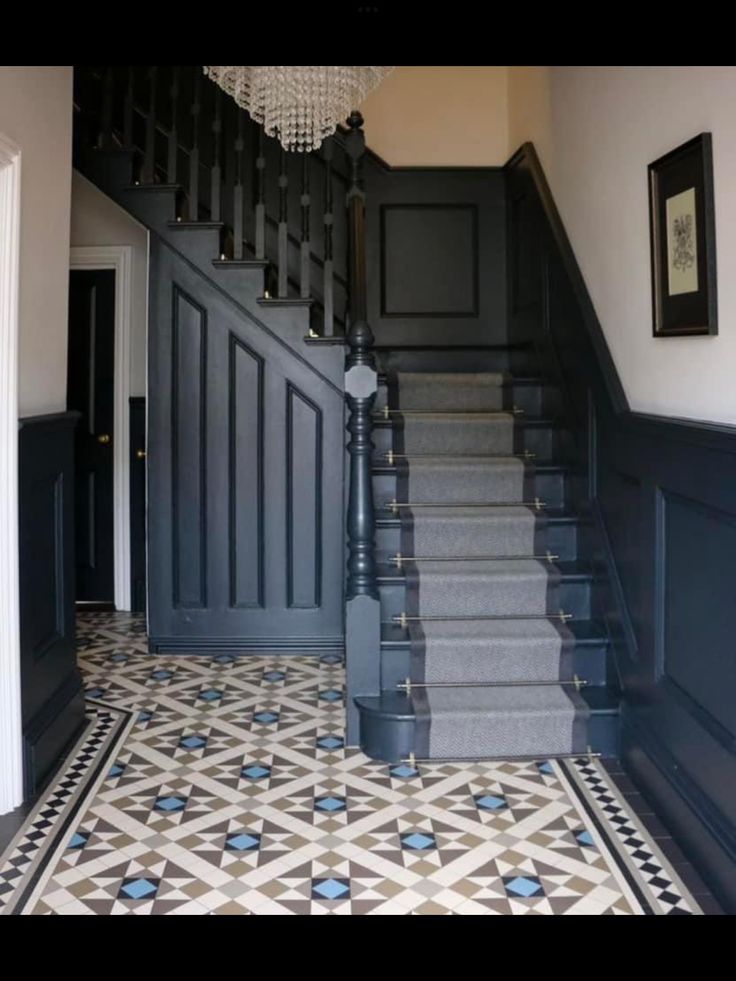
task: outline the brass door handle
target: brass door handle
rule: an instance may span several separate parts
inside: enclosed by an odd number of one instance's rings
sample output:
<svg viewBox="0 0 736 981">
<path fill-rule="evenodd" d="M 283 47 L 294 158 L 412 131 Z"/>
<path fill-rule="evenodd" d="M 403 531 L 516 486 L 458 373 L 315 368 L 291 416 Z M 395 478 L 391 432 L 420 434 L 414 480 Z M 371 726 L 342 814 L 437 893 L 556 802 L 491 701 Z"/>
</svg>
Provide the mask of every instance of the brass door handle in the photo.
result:
<svg viewBox="0 0 736 981">
<path fill-rule="evenodd" d="M 138 449 L 136 452 L 136 457 L 138 460 L 142 460 L 146 458 L 146 451 L 143 449 Z"/>
<path fill-rule="evenodd" d="M 101 434 L 97 436 L 97 441 L 102 444 L 109 444 L 111 441 L 111 436 L 108 434 Z"/>
</svg>

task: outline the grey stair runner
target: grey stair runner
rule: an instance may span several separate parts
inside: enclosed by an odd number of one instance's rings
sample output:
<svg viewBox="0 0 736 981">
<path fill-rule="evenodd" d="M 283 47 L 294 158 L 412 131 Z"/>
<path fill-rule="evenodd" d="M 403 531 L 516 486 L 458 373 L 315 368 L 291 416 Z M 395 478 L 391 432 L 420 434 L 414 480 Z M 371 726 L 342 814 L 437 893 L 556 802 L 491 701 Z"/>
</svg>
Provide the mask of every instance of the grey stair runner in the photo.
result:
<svg viewBox="0 0 736 981">
<path fill-rule="evenodd" d="M 429 456 L 412 460 L 403 459 L 397 462 L 397 499 L 418 502 L 448 503 L 493 502 L 513 502 L 533 499 L 533 469 L 528 462 L 514 456 L 494 458 L 456 455 L 451 457 L 435 457 Z M 460 471 L 463 479 L 457 479 Z"/>
<path fill-rule="evenodd" d="M 435 411 L 492 411 L 504 408 L 504 382 L 507 377 L 499 373 L 398 373 L 389 383 L 389 402 L 391 407 L 407 410 L 423 410 L 429 408 Z"/>
<path fill-rule="evenodd" d="M 432 557 L 544 555 L 546 551 L 546 518 L 528 507 L 474 508 L 425 508 L 401 514 L 401 552 L 403 556 Z"/>
<path fill-rule="evenodd" d="M 406 456 L 397 463 L 397 503 L 441 506 L 401 507 L 401 565 L 406 577 L 406 615 L 417 619 L 408 623 L 411 657 L 410 696 L 416 713 L 415 755 L 420 758 L 544 756 L 586 752 L 588 708 L 573 685 L 572 660 L 574 638 L 566 626 L 553 618 L 559 613 L 559 571 L 547 556 L 547 524 L 543 513 L 521 503 L 533 500 L 533 465 L 515 456 L 515 418 L 504 399 L 506 377 L 500 374 L 399 373 L 389 380 L 389 402 L 395 410 L 393 450 Z M 401 415 L 402 410 L 422 413 Z"/>
</svg>

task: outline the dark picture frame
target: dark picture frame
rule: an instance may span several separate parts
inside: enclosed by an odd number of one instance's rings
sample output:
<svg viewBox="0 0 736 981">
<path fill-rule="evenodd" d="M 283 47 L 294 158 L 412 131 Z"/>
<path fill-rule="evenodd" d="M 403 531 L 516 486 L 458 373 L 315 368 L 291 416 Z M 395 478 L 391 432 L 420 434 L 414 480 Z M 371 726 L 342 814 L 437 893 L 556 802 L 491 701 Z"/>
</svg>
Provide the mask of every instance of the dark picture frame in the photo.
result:
<svg viewBox="0 0 736 981">
<path fill-rule="evenodd" d="M 717 295 L 713 175 L 711 134 L 706 132 L 685 143 L 653 162 L 648 167 L 653 306 L 653 333 L 655 337 L 717 334 Z"/>
</svg>

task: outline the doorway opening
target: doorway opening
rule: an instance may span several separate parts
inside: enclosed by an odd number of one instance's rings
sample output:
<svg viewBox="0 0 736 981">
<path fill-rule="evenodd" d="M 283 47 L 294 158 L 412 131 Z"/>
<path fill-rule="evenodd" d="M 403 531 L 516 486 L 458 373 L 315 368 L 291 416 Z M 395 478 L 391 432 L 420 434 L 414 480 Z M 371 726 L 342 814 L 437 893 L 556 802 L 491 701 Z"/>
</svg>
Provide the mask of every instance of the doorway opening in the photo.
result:
<svg viewBox="0 0 736 981">
<path fill-rule="evenodd" d="M 130 424 L 130 360 L 132 247 L 128 246 L 72 247 L 70 265 L 69 339 L 67 408 L 81 412 L 76 438 L 76 503 L 77 601 L 80 608 L 131 610 Z"/>
</svg>

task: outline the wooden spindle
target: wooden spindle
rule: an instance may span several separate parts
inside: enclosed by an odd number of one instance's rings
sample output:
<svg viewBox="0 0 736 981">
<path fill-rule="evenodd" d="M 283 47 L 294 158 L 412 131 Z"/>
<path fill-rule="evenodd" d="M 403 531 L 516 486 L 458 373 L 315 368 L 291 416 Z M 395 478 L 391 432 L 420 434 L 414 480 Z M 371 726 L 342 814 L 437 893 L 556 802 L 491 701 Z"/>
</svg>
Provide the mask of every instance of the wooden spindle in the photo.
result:
<svg viewBox="0 0 736 981">
<path fill-rule="evenodd" d="M 255 211 L 256 233 L 255 237 L 256 253 L 256 259 L 265 259 L 265 188 L 266 164 L 264 138 L 264 130 L 259 125 L 258 132 L 258 154 L 256 158 L 256 202 Z"/>
<path fill-rule="evenodd" d="M 323 336 L 330 337 L 334 335 L 334 275 L 333 252 L 333 231 L 334 225 L 332 171 L 332 163 L 334 148 L 334 140 L 330 137 L 325 141 L 322 152 L 325 165 L 324 205 L 323 222 L 323 309 L 324 313 L 323 330 Z"/>
<path fill-rule="evenodd" d="M 129 66 L 127 76 L 127 84 L 124 105 L 123 141 L 126 148 L 132 148 L 133 144 L 133 123 L 135 70 L 134 66 Z"/>
<path fill-rule="evenodd" d="M 286 298 L 288 294 L 288 180 L 287 157 L 286 151 L 282 149 L 280 153 L 280 163 L 278 183 L 279 191 L 278 247 L 278 298 Z"/>
<path fill-rule="evenodd" d="M 171 184 L 176 183 L 177 177 L 178 149 L 178 107 L 179 85 L 179 68 L 175 66 L 172 70 L 172 81 L 170 89 L 171 105 L 171 122 L 168 139 L 167 182 Z"/>
<path fill-rule="evenodd" d="M 101 128 L 99 142 L 99 146 L 104 149 L 109 149 L 112 145 L 113 90 L 114 90 L 113 67 L 107 67 L 104 74 L 102 100 L 101 123 Z"/>
<path fill-rule="evenodd" d="M 221 159 L 222 107 L 221 95 L 222 91 L 218 86 L 214 94 L 214 115 L 212 123 L 213 147 L 213 162 L 211 170 L 211 206 L 210 210 L 211 220 L 217 222 L 221 220 L 221 186 L 222 176 Z"/>
<path fill-rule="evenodd" d="M 156 126 L 156 101 L 157 67 L 152 65 L 149 69 L 149 104 L 146 125 L 146 132 L 144 156 L 144 163 L 142 173 L 142 182 L 147 183 L 153 183 L 155 175 L 155 148 Z"/>
<path fill-rule="evenodd" d="M 243 185 L 244 161 L 244 111 L 238 107 L 237 112 L 237 134 L 235 142 L 235 182 L 233 192 L 233 233 L 234 237 L 233 258 L 237 260 L 243 260 L 244 231 L 244 189 Z"/>
<path fill-rule="evenodd" d="M 310 213 L 311 207 L 310 184 L 311 156 L 304 153 L 302 163 L 301 214 L 300 275 L 300 296 L 305 299 L 310 298 L 310 267 L 311 245 L 311 228 Z"/>
<path fill-rule="evenodd" d="M 377 389 L 377 377 L 373 350 L 374 337 L 367 321 L 366 259 L 365 246 L 365 207 L 362 178 L 362 166 L 365 149 L 365 140 L 362 128 L 363 118 L 359 112 L 353 112 L 347 121 L 351 131 L 346 139 L 346 150 L 351 166 L 351 174 L 347 200 L 349 231 L 349 304 L 350 326 L 347 338 L 348 348 L 345 388 L 349 411 L 348 430 L 351 436 L 348 448 L 350 463 L 350 478 L 347 529 L 348 541 L 347 600 L 363 595 L 378 598 L 375 552 L 375 525 L 372 474 L 372 409 Z"/>
<path fill-rule="evenodd" d="M 189 156 L 189 221 L 198 221 L 199 205 L 199 161 L 200 157 L 199 142 L 201 83 L 201 71 L 195 67 L 193 95 L 191 110 L 192 118 L 192 133 L 191 148 Z"/>
</svg>

